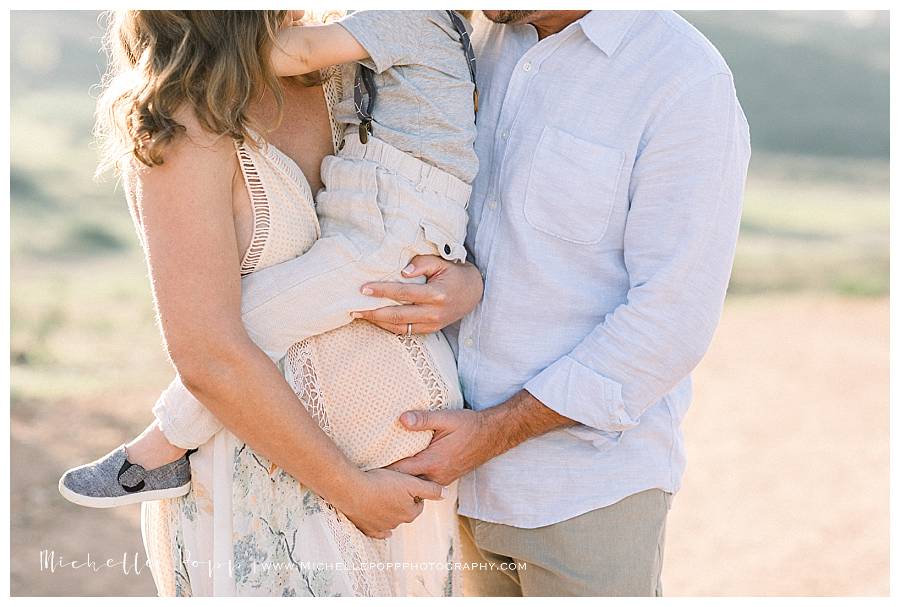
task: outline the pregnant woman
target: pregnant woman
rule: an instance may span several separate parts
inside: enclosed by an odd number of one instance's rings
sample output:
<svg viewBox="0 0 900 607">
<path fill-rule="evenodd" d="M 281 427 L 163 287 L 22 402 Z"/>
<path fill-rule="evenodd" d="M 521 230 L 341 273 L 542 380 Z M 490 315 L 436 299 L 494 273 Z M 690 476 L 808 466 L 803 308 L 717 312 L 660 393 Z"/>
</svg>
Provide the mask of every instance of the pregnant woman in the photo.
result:
<svg viewBox="0 0 900 607">
<path fill-rule="evenodd" d="M 302 255 L 320 234 L 311 191 L 319 188 L 318 164 L 340 144 L 343 128 L 330 119 L 332 105 L 345 95 L 340 70 L 287 81 L 273 77 L 268 58 L 275 33 L 291 20 L 286 11 L 127 11 L 114 16 L 108 34 L 112 72 L 100 101 L 97 123 L 111 160 L 119 167 L 148 263 L 155 301 L 168 353 L 183 382 L 226 427 L 191 455 L 191 492 L 180 498 L 144 503 L 143 535 L 160 595 L 459 595 L 455 506 L 455 490 L 386 469 L 360 470 L 333 443 L 327 413 L 355 410 L 367 416 L 385 402 L 451 408 L 463 406 L 451 350 L 441 334 L 396 336 L 360 320 L 293 345 L 279 368 L 249 339 L 241 320 L 241 276 Z M 442 306 L 444 326 L 473 308 L 481 294 L 478 271 L 468 264 L 450 270 L 465 274 L 467 288 L 452 292 L 453 302 Z M 366 446 L 367 432 L 396 420 L 343 420 L 344 425 L 361 433 L 350 442 Z"/>
</svg>

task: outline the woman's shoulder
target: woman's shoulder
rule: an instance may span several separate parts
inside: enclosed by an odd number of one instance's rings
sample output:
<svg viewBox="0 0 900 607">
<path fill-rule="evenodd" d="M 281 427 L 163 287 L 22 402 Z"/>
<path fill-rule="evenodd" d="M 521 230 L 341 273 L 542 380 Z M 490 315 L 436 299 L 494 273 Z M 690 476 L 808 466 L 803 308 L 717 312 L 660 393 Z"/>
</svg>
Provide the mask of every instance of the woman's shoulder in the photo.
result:
<svg viewBox="0 0 900 607">
<path fill-rule="evenodd" d="M 214 173 L 223 175 L 223 169 L 229 166 L 236 167 L 234 140 L 227 134 L 215 134 L 204 128 L 200 121 L 192 111 L 181 108 L 174 117 L 179 126 L 178 131 L 165 145 L 162 151 L 162 163 L 155 166 L 148 166 L 132 158 L 127 167 L 128 178 L 144 180 L 168 179 L 175 175 L 183 174 Z"/>
<path fill-rule="evenodd" d="M 232 182 L 239 169 L 233 139 L 227 135 L 217 135 L 206 130 L 191 111 L 178 111 L 174 117 L 180 126 L 179 132 L 168 141 L 162 151 L 161 165 L 148 166 L 132 156 L 123 164 L 121 172 L 123 185 L 129 205 L 136 211 L 152 200 L 159 204 L 177 204 L 180 193 L 194 191 L 200 186 L 211 194 L 216 193 L 215 199 L 220 200 L 230 208 L 231 200 L 222 194 L 231 191 Z"/>
<path fill-rule="evenodd" d="M 235 152 L 234 139 L 228 134 L 215 134 L 206 129 L 194 112 L 188 109 L 181 109 L 175 114 L 175 118 L 182 128 L 179 133 L 171 142 L 166 151 L 166 159 L 183 163 L 205 162 L 232 158 Z"/>
</svg>

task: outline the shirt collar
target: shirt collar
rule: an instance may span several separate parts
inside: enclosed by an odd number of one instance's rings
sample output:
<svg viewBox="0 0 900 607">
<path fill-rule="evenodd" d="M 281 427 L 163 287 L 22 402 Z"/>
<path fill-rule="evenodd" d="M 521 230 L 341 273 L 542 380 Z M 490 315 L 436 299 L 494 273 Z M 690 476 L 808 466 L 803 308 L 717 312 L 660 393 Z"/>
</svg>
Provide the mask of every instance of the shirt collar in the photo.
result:
<svg viewBox="0 0 900 607">
<path fill-rule="evenodd" d="M 581 27 L 585 35 L 602 51 L 608 56 L 612 55 L 621 44 L 626 34 L 638 16 L 639 11 L 602 11 L 592 10 L 580 20 Z"/>
</svg>

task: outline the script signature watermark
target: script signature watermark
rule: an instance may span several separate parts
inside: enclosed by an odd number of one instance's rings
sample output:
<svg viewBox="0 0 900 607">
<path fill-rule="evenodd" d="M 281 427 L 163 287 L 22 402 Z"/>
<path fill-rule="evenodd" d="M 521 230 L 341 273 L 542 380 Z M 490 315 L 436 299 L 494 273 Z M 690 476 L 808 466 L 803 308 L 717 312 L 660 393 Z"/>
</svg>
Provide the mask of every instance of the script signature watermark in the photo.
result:
<svg viewBox="0 0 900 607">
<path fill-rule="evenodd" d="M 92 573 L 98 573 L 105 570 L 119 570 L 125 575 L 140 575 L 146 571 L 151 570 L 151 560 L 139 552 L 129 553 L 122 553 L 121 557 L 103 558 L 97 557 L 88 552 L 84 559 L 68 558 L 52 549 L 41 549 L 39 553 L 39 568 L 41 572 L 54 573 L 65 570 L 79 570 Z M 229 576 L 233 576 L 234 570 L 232 561 L 221 563 L 208 560 L 200 560 L 194 559 L 185 551 L 182 556 L 181 564 L 188 569 L 206 569 L 211 577 L 216 570 L 226 569 Z"/>
<path fill-rule="evenodd" d="M 497 569 L 506 570 L 525 569 L 526 563 L 452 562 L 364 562 L 351 565 L 341 562 L 318 562 L 289 560 L 285 562 L 266 561 L 240 564 L 240 570 L 248 569 L 274 573 L 284 569 L 295 569 L 302 572 L 321 570 L 337 571 L 370 570 L 444 570 L 457 569 L 463 571 L 485 571 Z M 54 573 L 66 570 L 81 571 L 96 573 L 106 570 L 118 570 L 125 575 L 139 575 L 151 569 L 151 560 L 138 552 L 132 553 L 122 553 L 121 557 L 99 558 L 88 553 L 84 559 L 70 559 L 52 549 L 41 549 L 39 553 L 39 567 L 41 572 Z M 194 559 L 186 550 L 182 555 L 181 564 L 189 571 L 205 570 L 208 576 L 212 577 L 217 571 L 223 571 L 230 577 L 234 577 L 235 567 L 233 560 L 222 562 Z"/>
<path fill-rule="evenodd" d="M 139 575 L 150 568 L 150 560 L 136 552 L 131 555 L 123 552 L 121 558 L 116 557 L 103 559 L 99 559 L 87 553 L 85 560 L 73 559 L 68 559 L 54 550 L 44 549 L 39 551 L 39 567 L 42 572 L 55 573 L 60 570 L 70 569 L 75 570 L 83 570 L 95 573 L 105 570 L 119 569 L 125 575 Z"/>
</svg>

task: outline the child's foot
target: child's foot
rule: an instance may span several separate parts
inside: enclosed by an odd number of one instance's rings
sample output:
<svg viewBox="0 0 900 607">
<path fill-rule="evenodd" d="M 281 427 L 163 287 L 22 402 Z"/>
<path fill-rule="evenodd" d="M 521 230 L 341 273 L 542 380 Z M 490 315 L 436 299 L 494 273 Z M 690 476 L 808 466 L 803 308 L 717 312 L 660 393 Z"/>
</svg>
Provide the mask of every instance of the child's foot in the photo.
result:
<svg viewBox="0 0 900 607">
<path fill-rule="evenodd" d="M 189 492 L 191 474 L 188 456 L 196 450 L 191 450 L 173 462 L 148 470 L 142 466 L 128 461 L 125 446 L 124 445 L 95 461 L 69 470 L 59 479 L 59 492 L 68 500 L 79 505 L 97 508 L 106 508 L 147 501 L 178 497 Z"/>
</svg>

